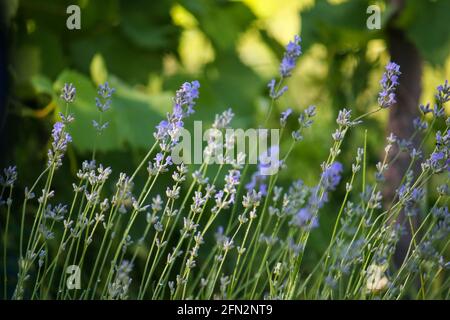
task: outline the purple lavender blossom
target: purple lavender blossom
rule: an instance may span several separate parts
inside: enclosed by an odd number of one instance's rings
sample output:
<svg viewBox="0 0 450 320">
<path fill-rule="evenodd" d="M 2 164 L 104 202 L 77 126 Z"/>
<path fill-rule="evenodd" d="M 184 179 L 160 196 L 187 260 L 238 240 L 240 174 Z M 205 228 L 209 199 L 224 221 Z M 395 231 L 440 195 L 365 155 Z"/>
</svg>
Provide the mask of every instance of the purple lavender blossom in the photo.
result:
<svg viewBox="0 0 450 320">
<path fill-rule="evenodd" d="M 111 99 L 110 99 L 115 90 L 114 88 L 110 88 L 108 82 L 104 82 L 106 83 L 103 85 L 99 85 L 98 92 L 99 97 L 96 98 L 96 106 L 98 107 L 99 111 L 104 112 L 110 109 Z"/>
<path fill-rule="evenodd" d="M 267 193 L 267 186 L 264 182 L 267 180 L 267 176 L 263 175 L 260 175 L 259 172 L 254 172 L 251 178 L 250 182 L 245 185 L 245 189 L 250 192 L 254 190 L 255 191 L 261 193 L 264 197 Z"/>
<path fill-rule="evenodd" d="M 288 117 L 292 114 L 292 110 L 293 109 L 289 108 L 287 109 L 283 112 L 281 114 L 280 119 L 280 123 L 283 128 L 286 124 Z"/>
<path fill-rule="evenodd" d="M 233 170 L 235 169 L 231 170 L 230 170 L 228 174 L 225 176 L 225 180 L 227 184 L 231 186 L 235 186 L 235 185 L 239 184 L 240 175 L 240 171 L 238 170 Z"/>
<path fill-rule="evenodd" d="M 224 195 L 224 191 L 223 190 L 219 190 L 214 196 L 214 197 L 216 200 L 220 200 L 222 199 Z"/>
<path fill-rule="evenodd" d="M 156 127 L 156 131 L 154 134 L 155 138 L 158 140 L 160 140 L 164 138 L 167 134 L 168 130 L 169 122 L 165 120 L 162 120 Z"/>
<path fill-rule="evenodd" d="M 60 122 L 56 122 L 53 127 L 52 132 L 52 137 L 54 140 L 58 140 L 59 136 L 61 133 L 64 127 L 64 124 Z"/>
<path fill-rule="evenodd" d="M 416 130 L 421 131 L 425 131 L 428 127 L 428 123 L 426 121 L 422 121 L 420 117 L 418 117 L 413 120 L 413 125 Z"/>
<path fill-rule="evenodd" d="M 282 79 L 290 77 L 292 71 L 295 67 L 297 59 L 302 54 L 300 45 L 301 39 L 298 35 L 295 35 L 294 40 L 289 42 L 286 47 L 286 50 L 283 57 L 279 67 L 279 70 L 281 78 L 280 82 L 278 82 L 278 88 L 277 85 L 277 81 L 274 79 L 270 80 L 268 84 L 269 92 L 270 97 L 275 100 L 279 98 L 289 89 L 286 85 L 280 88 L 282 81 Z"/>
<path fill-rule="evenodd" d="M 435 118 L 445 117 L 445 109 L 444 104 L 449 101 L 450 101 L 450 88 L 448 84 L 448 83 L 447 79 L 444 84 L 437 87 L 437 92 L 435 96 L 436 100 L 436 103 L 432 111 Z"/>
<path fill-rule="evenodd" d="M 430 108 L 430 104 L 429 103 L 425 105 L 421 104 L 419 107 L 420 109 L 423 113 L 425 115 L 433 110 Z"/>
<path fill-rule="evenodd" d="M 267 87 L 269 88 L 269 95 L 272 99 L 276 100 L 282 96 L 288 89 L 288 86 L 284 86 L 278 90 L 276 88 L 276 81 L 277 80 L 273 79 L 268 83 Z"/>
<path fill-rule="evenodd" d="M 297 35 L 295 35 L 294 40 L 289 42 L 286 47 L 286 51 L 281 62 L 279 70 L 282 78 L 286 78 L 292 75 L 291 74 L 291 73 L 295 66 L 298 58 L 301 54 L 301 45 L 300 47 L 301 38 Z"/>
<path fill-rule="evenodd" d="M 400 198 L 404 197 L 405 193 L 406 195 L 407 190 L 407 186 L 403 184 L 396 190 L 396 191 L 399 197 Z"/>
<path fill-rule="evenodd" d="M 72 142 L 72 138 L 69 133 L 65 132 L 65 125 L 61 122 L 56 122 L 52 130 L 52 148 L 48 152 L 48 166 L 55 164 L 59 168 L 62 164 L 62 159 L 67 148 L 68 143 Z"/>
<path fill-rule="evenodd" d="M 408 186 L 402 185 L 397 191 L 400 200 L 404 202 L 404 207 L 405 213 L 409 216 L 416 216 L 420 211 L 421 203 L 424 197 L 425 197 L 425 193 L 423 188 L 416 188 L 412 189 L 410 195 L 408 195 Z"/>
<path fill-rule="evenodd" d="M 438 147 L 447 146 L 450 144 L 450 130 L 447 130 L 447 133 L 443 135 L 439 130 L 436 134 L 436 144 Z"/>
<path fill-rule="evenodd" d="M 313 216 L 309 210 L 309 209 L 305 208 L 301 208 L 292 218 L 289 224 L 292 225 L 299 227 L 313 229 L 318 227 L 318 221 L 317 217 Z"/>
<path fill-rule="evenodd" d="M 99 85 L 97 93 L 99 97 L 95 98 L 97 110 L 98 109 L 102 114 L 111 108 L 111 99 L 112 95 L 115 91 L 115 89 L 110 87 L 108 82 L 105 82 L 102 86 L 102 84 Z M 100 135 L 109 125 L 108 121 L 107 123 L 102 121 L 98 122 L 95 120 L 92 121 L 93 126 Z"/>
<path fill-rule="evenodd" d="M 267 186 L 264 182 L 267 180 L 267 176 L 278 170 L 282 164 L 282 161 L 278 160 L 280 151 L 278 145 L 273 145 L 259 156 L 258 161 L 258 169 L 252 176 L 250 182 L 245 185 L 246 190 L 250 192 L 254 190 L 254 191 L 259 192 L 263 195 L 267 195 Z"/>
<path fill-rule="evenodd" d="M 316 114 L 316 106 L 312 105 L 311 105 L 306 108 L 303 113 L 301 113 L 298 119 L 298 123 L 299 123 L 301 129 L 305 128 L 309 128 L 313 123 L 312 117 L 313 118 Z"/>
<path fill-rule="evenodd" d="M 202 208 L 202 207 L 206 202 L 207 201 L 206 197 L 203 197 L 201 192 L 199 191 L 195 191 L 195 194 L 193 198 L 193 202 L 191 205 L 191 210 L 193 213 L 197 213 L 201 212 Z"/>
<path fill-rule="evenodd" d="M 324 204 L 328 202 L 328 193 L 325 189 L 322 195 L 319 194 L 319 185 L 315 186 L 316 187 L 311 188 L 311 194 L 309 199 L 308 202 L 309 207 L 313 208 L 318 209 L 322 208 Z"/>
<path fill-rule="evenodd" d="M 195 100 L 199 97 L 199 90 L 200 85 L 198 81 L 194 81 L 190 83 L 186 81 L 177 92 L 174 101 L 173 112 L 167 114 L 167 120 L 162 120 L 156 127 L 156 131 L 153 136 L 159 141 L 161 149 L 168 151 L 178 142 L 181 131 L 184 125 L 183 119 L 194 113 Z"/>
<path fill-rule="evenodd" d="M 76 88 L 71 84 L 73 83 L 65 83 L 63 88 L 62 89 L 60 97 L 67 103 L 71 103 L 75 100 L 76 92 Z"/>
<path fill-rule="evenodd" d="M 234 197 L 233 197 L 236 192 L 236 186 L 239 184 L 240 180 L 240 172 L 239 170 L 231 169 L 225 177 L 225 183 L 224 190 L 226 193 L 231 195 L 232 202 L 233 200 L 234 202 Z"/>
<path fill-rule="evenodd" d="M 155 169 L 161 171 L 159 172 L 164 172 L 171 164 L 172 166 L 172 160 L 170 156 L 164 157 L 165 156 L 161 153 L 157 153 L 154 159 L 154 162 L 155 160 L 154 167 Z"/>
<path fill-rule="evenodd" d="M 442 171 L 446 169 L 450 171 L 450 130 L 446 130 L 448 131 L 444 134 L 439 131 L 436 134 L 436 150 L 432 153 L 430 157 L 423 165 L 430 168 L 437 173 Z"/>
<path fill-rule="evenodd" d="M 317 214 L 318 210 L 329 200 L 328 196 L 328 192 L 334 190 L 341 180 L 341 174 L 343 169 L 342 164 L 338 162 L 334 162 L 323 171 L 321 181 L 318 185 L 310 189 L 311 194 L 308 200 L 307 206 L 302 208 L 294 215 L 289 223 L 292 225 L 302 228 L 312 229 L 318 227 L 319 224 Z M 324 192 L 320 195 L 321 186 Z"/>
<path fill-rule="evenodd" d="M 174 110 L 176 109 L 182 111 L 182 107 L 184 106 L 188 109 L 184 112 L 188 115 L 194 113 L 193 107 L 195 106 L 195 99 L 199 98 L 199 93 L 200 83 L 195 80 L 190 83 L 188 82 L 183 83 L 180 89 L 176 93 L 175 100 L 175 105 Z"/>
<path fill-rule="evenodd" d="M 267 184 L 263 183 L 262 182 L 259 186 L 259 193 L 261 193 L 261 195 L 267 195 Z"/>
<path fill-rule="evenodd" d="M 440 109 L 438 105 L 439 104 L 435 104 L 433 111 L 433 114 L 435 118 L 443 118 L 445 115 L 445 109 L 443 105 Z"/>
<path fill-rule="evenodd" d="M 106 82 L 102 85 L 101 83 L 99 86 L 97 94 L 104 99 L 106 99 L 110 98 L 115 91 L 115 89 L 110 87 L 108 82 Z"/>
<path fill-rule="evenodd" d="M 386 66 L 385 71 L 380 82 L 382 89 L 379 95 L 378 99 L 378 103 L 381 108 L 387 108 L 391 106 L 396 103 L 396 98 L 395 91 L 399 83 L 398 80 L 400 74 L 401 74 L 400 70 L 400 66 L 393 62 L 389 62 Z"/>
<path fill-rule="evenodd" d="M 228 128 L 228 127 L 232 120 L 235 114 L 233 112 L 231 108 L 228 109 L 220 114 L 216 114 L 215 117 L 214 123 L 212 124 L 212 128 L 217 129 L 223 129 Z"/>
<path fill-rule="evenodd" d="M 6 188 L 7 187 L 12 187 L 17 179 L 17 170 L 16 166 L 10 166 L 4 169 L 3 170 L 4 176 L 2 175 L 0 175 L 0 185 Z"/>
<path fill-rule="evenodd" d="M 226 186 L 223 190 L 219 190 L 214 196 L 215 200 L 215 205 L 211 210 L 211 212 L 216 213 L 217 213 L 222 209 L 228 209 L 230 204 L 233 204 L 235 199 L 235 193 L 236 191 L 234 185 L 232 188 L 235 190 L 227 190 Z"/>
<path fill-rule="evenodd" d="M 334 162 L 327 168 L 326 168 L 322 174 L 322 183 L 326 191 L 327 190 L 334 190 L 339 183 L 341 179 L 341 175 L 343 168 L 342 164 L 339 162 Z"/>
<path fill-rule="evenodd" d="M 435 95 L 437 102 L 440 106 L 443 106 L 446 102 L 450 101 L 450 87 L 448 84 L 448 80 L 446 80 L 444 84 L 437 87 L 437 94 Z"/>
<path fill-rule="evenodd" d="M 414 188 L 411 194 L 411 199 L 416 202 L 419 202 L 424 198 L 425 194 L 424 189 L 422 188 Z"/>
<path fill-rule="evenodd" d="M 445 156 L 444 152 L 440 151 L 438 152 L 434 152 L 431 154 L 429 162 L 431 167 L 434 171 L 439 172 L 446 168 L 448 164 L 448 159 L 445 158 Z"/>
</svg>

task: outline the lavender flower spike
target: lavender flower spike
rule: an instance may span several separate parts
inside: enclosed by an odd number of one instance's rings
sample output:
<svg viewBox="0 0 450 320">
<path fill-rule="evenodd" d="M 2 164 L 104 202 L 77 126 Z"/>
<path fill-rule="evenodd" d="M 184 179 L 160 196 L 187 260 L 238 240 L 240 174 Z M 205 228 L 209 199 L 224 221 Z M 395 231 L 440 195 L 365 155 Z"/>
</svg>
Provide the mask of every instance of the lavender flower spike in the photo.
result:
<svg viewBox="0 0 450 320">
<path fill-rule="evenodd" d="M 381 108 L 387 108 L 391 106 L 396 102 L 396 98 L 395 91 L 399 83 L 398 80 L 400 74 L 401 74 L 400 70 L 400 66 L 393 62 L 389 62 L 386 66 L 385 71 L 380 82 L 382 89 L 378 97 L 378 103 Z"/>
<path fill-rule="evenodd" d="M 175 103 L 175 109 L 181 109 L 181 107 L 186 106 L 187 110 L 185 111 L 186 115 L 190 115 L 190 114 L 194 113 L 193 107 L 195 106 L 195 101 L 199 96 L 199 92 L 200 84 L 197 80 L 190 82 L 184 82 L 180 89 L 176 92 Z"/>
<path fill-rule="evenodd" d="M 156 127 L 156 131 L 153 136 L 158 140 L 158 142 L 162 150 L 169 150 L 178 143 L 180 132 L 184 125 L 183 119 L 194 113 L 195 100 L 199 97 L 199 91 L 200 85 L 198 81 L 193 81 L 191 82 L 185 82 L 177 92 L 174 101 L 173 112 L 167 114 L 167 119 L 160 122 Z"/>
<path fill-rule="evenodd" d="M 322 183 L 325 189 L 328 190 L 334 190 L 339 183 L 341 179 L 341 174 L 343 170 L 343 165 L 339 162 L 334 162 L 327 168 L 326 168 L 322 174 Z"/>
<path fill-rule="evenodd" d="M 276 86 L 277 84 L 275 79 L 273 79 L 268 83 L 267 87 L 269 88 L 269 95 L 272 99 L 276 100 L 282 96 L 288 89 L 288 87 L 286 86 L 284 86 L 278 90 L 277 90 Z"/>
<path fill-rule="evenodd" d="M 448 80 L 446 80 L 444 84 L 437 87 L 437 94 L 435 95 L 436 99 L 440 106 L 441 106 L 447 102 L 450 101 L 450 87 L 448 84 Z"/>
<path fill-rule="evenodd" d="M 280 64 L 279 70 L 281 79 L 278 83 L 275 79 L 270 80 L 267 86 L 269 89 L 269 96 L 274 100 L 276 100 L 282 96 L 289 88 L 286 86 L 281 87 L 282 82 L 283 78 L 290 77 L 292 71 L 295 67 L 297 59 L 302 54 L 300 45 L 301 39 L 298 35 L 295 35 L 294 40 L 289 42 L 286 47 L 286 50 Z"/>
<path fill-rule="evenodd" d="M 75 99 L 76 93 L 76 89 L 73 85 L 72 83 L 65 83 L 63 88 L 62 89 L 60 97 L 67 103 L 72 103 Z"/>
<path fill-rule="evenodd" d="M 110 98 L 115 91 L 115 89 L 110 87 L 108 82 L 105 82 L 102 86 L 100 83 L 98 90 L 98 95 L 102 97 L 104 99 Z"/>
<path fill-rule="evenodd" d="M 48 155 L 48 165 L 56 164 L 56 167 L 60 167 L 62 164 L 62 159 L 66 150 L 67 150 L 68 143 L 72 142 L 72 138 L 69 133 L 66 132 L 64 123 L 60 122 L 56 122 L 53 127 L 52 132 L 52 146 L 50 150 L 49 148 Z"/>
<path fill-rule="evenodd" d="M 444 104 L 449 101 L 450 101 L 450 86 L 448 85 L 448 81 L 446 80 L 444 84 L 437 87 L 437 93 L 435 94 L 436 102 L 432 111 L 435 118 L 445 117 L 445 108 Z"/>
<path fill-rule="evenodd" d="M 100 84 L 98 88 L 98 97 L 95 99 L 97 108 L 100 112 L 104 112 L 110 109 L 111 101 L 111 97 L 112 95 L 115 91 L 115 89 L 110 87 L 108 82 L 105 82 L 104 86 Z"/>
<path fill-rule="evenodd" d="M 286 51 L 283 57 L 282 61 L 280 65 L 280 74 L 282 78 L 286 78 L 290 76 L 291 76 L 291 72 L 294 68 L 296 64 L 296 62 L 298 58 L 301 54 L 301 45 L 300 47 L 301 38 L 297 35 L 295 35 L 294 40 L 288 43 L 286 47 Z"/>
<path fill-rule="evenodd" d="M 0 186 L 7 187 L 12 187 L 17 179 L 17 170 L 16 166 L 10 166 L 7 168 L 3 169 L 4 176 L 2 175 L 0 175 Z"/>
<path fill-rule="evenodd" d="M 287 109 L 283 112 L 281 113 L 280 120 L 280 124 L 283 128 L 285 126 L 288 118 L 292 113 L 292 109 L 290 108 Z"/>
<path fill-rule="evenodd" d="M 103 83 L 105 84 L 100 84 L 98 88 L 98 97 L 95 98 L 97 110 L 98 109 L 102 114 L 111 108 L 111 98 L 113 94 L 115 91 L 115 89 L 110 87 L 108 82 Z M 110 124 L 107 122 L 103 122 L 100 117 L 100 123 L 95 120 L 92 121 L 93 125 L 93 126 L 100 135 L 108 126 Z"/>
</svg>

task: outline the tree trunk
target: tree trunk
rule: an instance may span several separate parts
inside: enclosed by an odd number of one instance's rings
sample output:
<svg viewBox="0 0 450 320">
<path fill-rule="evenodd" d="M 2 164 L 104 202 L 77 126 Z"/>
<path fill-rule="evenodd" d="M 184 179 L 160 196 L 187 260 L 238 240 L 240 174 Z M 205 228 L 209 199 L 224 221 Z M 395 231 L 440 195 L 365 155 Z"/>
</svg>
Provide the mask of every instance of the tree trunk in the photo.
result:
<svg viewBox="0 0 450 320">
<path fill-rule="evenodd" d="M 397 103 L 390 108 L 388 127 L 388 133 L 392 132 L 400 139 L 409 139 L 414 132 L 413 123 L 414 118 L 421 116 L 418 107 L 421 92 L 422 60 L 418 51 L 414 44 L 409 41 L 403 31 L 391 26 L 388 29 L 388 44 L 391 60 L 400 65 L 401 74 L 397 91 Z M 386 174 L 386 187 L 384 191 L 385 204 L 388 206 L 395 196 L 397 189 L 400 185 L 402 178 L 405 174 L 411 160 L 409 154 L 403 152 L 397 160 L 388 170 Z M 396 252 L 395 257 L 396 263 L 402 263 L 412 236 L 411 229 L 404 212 L 401 212 L 396 222 L 405 227 L 406 233 L 401 237 Z M 404 0 L 392 0 L 391 3 L 396 7 L 396 13 L 391 21 L 394 21 L 404 7 Z M 420 136 L 416 135 L 412 142 L 414 147 L 418 148 L 420 141 Z M 418 164 L 412 168 L 416 177 L 420 169 L 420 165 Z M 397 152 L 398 148 L 393 148 L 393 155 Z M 417 225 L 417 221 L 414 221 L 413 225 Z"/>
</svg>

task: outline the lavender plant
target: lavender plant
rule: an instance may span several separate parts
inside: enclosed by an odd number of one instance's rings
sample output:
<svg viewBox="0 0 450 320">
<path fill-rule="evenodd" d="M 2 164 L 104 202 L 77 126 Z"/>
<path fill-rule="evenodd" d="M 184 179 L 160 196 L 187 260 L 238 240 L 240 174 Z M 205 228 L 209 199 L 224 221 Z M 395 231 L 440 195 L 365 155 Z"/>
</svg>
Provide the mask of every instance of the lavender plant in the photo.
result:
<svg viewBox="0 0 450 320">
<path fill-rule="evenodd" d="M 265 163 L 262 159 L 276 153 L 281 158 L 275 166 L 282 173 L 292 150 L 300 147 L 304 131 L 311 128 L 317 113 L 314 105 L 297 114 L 297 129 L 288 133 L 287 121 L 293 121 L 294 113 L 290 108 L 280 113 L 279 124 L 282 139 L 291 141 L 287 151 L 275 145 L 259 155 L 260 160 L 255 169 L 245 162 L 246 153 L 214 167 L 208 160 L 216 149 L 227 149 L 226 158 L 233 154 L 235 137 L 227 135 L 224 143 L 217 142 L 213 136 L 208 136 L 204 159 L 198 168 L 184 163 L 175 164 L 170 154 L 179 143 L 185 120 L 194 113 L 201 85 L 196 81 L 184 83 L 175 94 L 172 111 L 155 128 L 153 145 L 136 168 L 119 174 L 112 195 L 106 187 L 113 170 L 97 162 L 94 145 L 91 159 L 83 162 L 72 184 L 67 184 L 73 191 L 71 200 L 66 203 L 55 203 L 54 181 L 70 142 L 70 123 L 75 120 L 70 110 L 77 93 L 73 84 L 65 84 L 60 95 L 67 107 L 53 127 L 47 163 L 32 185 L 24 189 L 24 196 L 13 199 L 15 184 L 18 178 L 17 167 L 7 167 L 0 177 L 0 207 L 2 214 L 2 283 L 4 299 L 350 299 L 449 298 L 450 288 L 448 253 L 450 218 L 448 210 L 450 155 L 450 119 L 445 117 L 445 105 L 450 99 L 450 88 L 447 82 L 437 88 L 435 107 L 419 106 L 423 116 L 414 121 L 415 134 L 408 140 L 401 140 L 391 134 L 387 139 L 383 159 L 376 165 L 374 177 L 369 175 L 366 143 L 355 150 L 353 163 L 347 165 L 340 159 L 341 149 L 349 130 L 358 131 L 368 116 L 395 106 L 395 92 L 401 76 L 400 67 L 391 61 L 382 76 L 377 108 L 355 118 L 349 109 L 341 109 L 336 120 L 337 128 L 331 135 L 329 154 L 321 165 L 321 173 L 315 185 L 309 186 L 297 179 L 286 189 L 277 184 L 279 173 L 264 176 Z M 299 36 L 287 45 L 279 70 L 279 78 L 268 83 L 271 104 L 264 122 L 267 126 L 277 103 L 288 87 L 282 84 L 291 74 L 301 53 Z M 311 233 L 319 227 L 323 213 L 333 214 L 336 218 L 326 247 L 312 269 L 305 269 L 304 259 L 308 254 Z M 395 163 L 401 153 L 409 153 L 410 163 L 393 200 L 385 202 L 381 191 L 386 170 Z M 98 135 L 107 133 L 107 122 L 103 122 L 103 113 L 113 106 L 114 89 L 106 83 L 100 86 L 95 103 L 100 113 L 93 123 Z M 397 243 L 408 228 L 412 236 L 402 262 L 395 264 L 393 258 Z M 212 128 L 224 132 L 231 126 L 234 113 L 229 109 L 215 117 Z M 445 122 L 445 130 L 436 132 L 434 150 L 426 155 L 424 144 L 438 122 Z M 333 192 L 340 188 L 345 190 L 338 212 L 329 212 L 328 202 Z M 20 212 L 19 244 L 11 243 L 11 215 Z M 434 191 L 428 182 L 439 174 L 441 183 Z M 413 147 L 412 140 L 419 133 L 424 137 L 418 149 Z M 171 175 L 171 183 L 161 192 L 162 177 Z M 144 185 L 137 188 L 134 181 L 138 175 L 146 176 Z M 427 193 L 436 194 L 434 203 L 423 205 Z M 18 257 L 17 266 L 7 267 L 8 257 Z M 406 225 L 397 218 L 402 212 L 408 217 Z M 342 181 L 344 170 L 352 173 L 347 181 Z M 413 167 L 420 163 L 420 173 L 414 176 Z M 419 217 L 420 224 L 415 226 L 412 219 Z M 11 277 L 10 267 L 18 276 Z M 15 287 L 11 294 L 7 287 Z"/>
</svg>

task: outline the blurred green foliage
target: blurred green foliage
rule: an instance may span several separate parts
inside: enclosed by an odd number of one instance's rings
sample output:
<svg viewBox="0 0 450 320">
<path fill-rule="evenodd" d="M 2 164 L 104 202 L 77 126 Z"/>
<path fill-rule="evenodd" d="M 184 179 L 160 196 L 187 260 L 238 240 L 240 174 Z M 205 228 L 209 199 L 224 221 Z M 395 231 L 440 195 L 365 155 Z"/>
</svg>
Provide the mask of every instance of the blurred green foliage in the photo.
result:
<svg viewBox="0 0 450 320">
<path fill-rule="evenodd" d="M 171 97 L 182 82 L 198 79 L 202 86 L 195 119 L 212 122 L 215 114 L 231 106 L 237 115 L 233 125 L 237 127 L 257 127 L 262 121 L 268 106 L 266 82 L 277 74 L 278 62 L 283 53 L 283 45 L 298 32 L 303 38 L 304 53 L 294 74 L 288 82 L 290 89 L 278 104 L 278 113 L 289 106 L 298 112 L 310 104 L 318 105 L 318 119 L 288 163 L 288 170 L 281 175 L 281 184 L 288 184 L 293 177 L 305 179 L 310 184 L 317 180 L 321 163 L 328 153 L 334 128 L 334 118 L 339 108 L 350 107 L 359 115 L 374 107 L 382 66 L 390 59 L 386 48 L 384 27 L 391 13 L 385 1 L 376 1 L 383 9 L 383 29 L 371 31 L 366 28 L 366 7 L 374 1 L 313 1 L 287 0 L 283 1 L 169 0 L 158 1 L 92 0 L 10 0 L 8 8 L 12 43 L 10 72 L 13 84 L 7 126 L 11 147 L 7 161 L 18 164 L 22 184 L 27 185 L 36 175 L 36 168 L 44 164 L 50 127 L 59 109 L 64 108 L 58 96 L 64 82 L 72 82 L 77 88 L 77 97 L 72 111 L 77 118 L 70 130 L 74 138 L 63 173 L 69 179 L 83 159 L 89 158 L 94 134 L 92 123 L 98 116 L 94 100 L 97 85 L 107 79 L 116 90 L 111 110 L 106 114 L 111 125 L 98 141 L 99 161 L 114 168 L 116 175 L 121 170 L 131 172 L 153 140 L 153 129 L 171 106 Z M 408 1 L 397 23 L 417 46 L 427 62 L 425 66 L 423 101 L 431 101 L 435 86 L 449 75 L 450 65 L 449 59 L 450 39 L 446 16 L 450 10 L 450 1 L 417 1 Z M 374 166 L 383 147 L 385 113 L 368 121 L 369 156 Z M 75 2 L 81 7 L 81 30 L 67 30 L 66 25 L 66 7 Z M 350 163 L 357 146 L 362 146 L 362 133 L 354 133 L 344 149 L 343 165 Z M 333 221 L 334 211 L 330 209 L 330 215 L 324 217 L 324 230 Z M 278 117 L 274 115 L 271 126 L 277 126 Z M 317 237 L 318 246 L 324 242 Z"/>
</svg>

